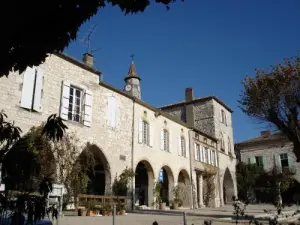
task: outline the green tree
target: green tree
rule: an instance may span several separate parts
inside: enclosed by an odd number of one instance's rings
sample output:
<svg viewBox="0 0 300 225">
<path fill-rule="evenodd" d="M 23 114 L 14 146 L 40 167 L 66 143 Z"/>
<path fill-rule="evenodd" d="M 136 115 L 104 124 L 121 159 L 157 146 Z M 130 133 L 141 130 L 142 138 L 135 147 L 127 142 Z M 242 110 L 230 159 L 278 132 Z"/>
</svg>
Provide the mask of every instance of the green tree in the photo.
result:
<svg viewBox="0 0 300 225">
<path fill-rule="evenodd" d="M 72 1 L 62 0 L 57 1 L 7 1 L 1 6 L 0 13 L 1 29 L 6 34 L 1 36 L 0 53 L 1 62 L 0 67 L 0 77 L 8 75 L 11 70 L 23 72 L 27 66 L 38 65 L 45 60 L 48 54 L 55 52 L 61 52 L 70 42 L 75 40 L 80 26 L 98 12 L 99 9 L 111 5 L 119 7 L 125 14 L 132 13 L 142 12 L 153 2 L 164 4 L 169 8 L 169 4 L 177 0 L 91 0 L 87 1 L 75 0 Z"/>
<path fill-rule="evenodd" d="M 239 199 L 243 200 L 244 201 L 251 200 L 248 198 L 252 198 L 250 197 L 254 192 L 256 187 L 256 183 L 263 171 L 263 169 L 255 164 L 246 164 L 242 162 L 239 162 L 236 166 L 236 175 L 237 183 L 238 195 Z"/>
<path fill-rule="evenodd" d="M 256 77 L 246 77 L 242 82 L 244 89 L 241 95 L 241 99 L 239 101 L 239 106 L 245 114 L 260 121 L 269 123 L 282 132 L 293 144 L 293 151 L 296 156 L 298 162 L 300 162 L 300 125 L 299 121 L 300 103 L 300 57 L 295 57 L 284 60 L 284 62 L 271 67 L 269 70 L 256 70 Z"/>
</svg>

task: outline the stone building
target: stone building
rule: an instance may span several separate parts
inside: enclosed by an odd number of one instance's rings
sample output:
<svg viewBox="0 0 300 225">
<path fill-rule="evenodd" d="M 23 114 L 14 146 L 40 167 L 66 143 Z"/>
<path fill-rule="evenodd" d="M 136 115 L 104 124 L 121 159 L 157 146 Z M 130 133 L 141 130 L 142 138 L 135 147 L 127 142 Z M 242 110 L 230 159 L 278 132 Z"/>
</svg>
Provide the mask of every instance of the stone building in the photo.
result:
<svg viewBox="0 0 300 225">
<path fill-rule="evenodd" d="M 215 181 L 215 191 L 213 200 L 209 204 L 217 207 L 230 202 L 233 196 L 237 195 L 237 189 L 235 173 L 236 158 L 233 149 L 233 134 L 231 114 L 233 111 L 215 96 L 210 96 L 202 98 L 195 98 L 193 92 L 193 88 L 186 88 L 185 101 L 161 107 L 162 110 L 188 124 L 192 131 L 190 142 L 193 149 L 192 154 L 192 177 L 196 184 L 197 188 L 196 193 L 197 197 L 196 206 L 201 208 L 204 204 L 203 199 L 206 194 L 203 186 L 209 177 L 204 177 L 207 179 L 203 179 L 206 170 L 212 170 L 211 166 L 216 170 Z"/>
<path fill-rule="evenodd" d="M 269 171 L 276 168 L 282 171 L 288 172 L 297 182 L 295 187 L 300 187 L 298 183 L 300 183 L 300 165 L 296 161 L 296 157 L 293 151 L 293 145 L 281 132 L 271 133 L 271 131 L 265 130 L 267 131 L 262 131 L 260 136 L 247 140 L 240 142 L 235 145 L 235 151 L 239 161 L 246 163 L 251 163 L 256 164 L 263 167 L 265 171 Z M 289 190 L 290 193 L 294 190 Z M 289 201 L 292 199 L 288 199 Z"/>
<path fill-rule="evenodd" d="M 52 114 L 59 114 L 71 131 L 75 132 L 83 149 L 87 141 L 91 143 L 91 149 L 97 162 L 95 169 L 96 174 L 88 188 L 88 194 L 95 194 L 102 195 L 111 194 L 111 188 L 114 177 L 119 174 L 126 168 L 132 168 L 136 173 L 131 186 L 133 195 L 131 207 L 135 204 L 152 206 L 154 198 L 153 189 L 155 182 L 162 182 L 162 194 L 164 201 L 168 202 L 173 199 L 172 188 L 178 184 L 185 184 L 187 197 L 182 204 L 187 207 L 199 207 L 203 205 L 203 180 L 200 175 L 206 165 L 216 168 L 217 174 L 214 178 L 218 185 L 215 189 L 210 205 L 219 206 L 224 204 L 223 195 L 229 196 L 236 193 L 235 174 L 234 176 L 235 159 L 229 156 L 232 141 L 231 110 L 215 97 L 199 100 L 192 100 L 190 105 L 195 106 L 193 119 L 195 125 L 188 121 L 189 117 L 182 118 L 172 114 L 167 108 L 157 108 L 146 103 L 141 98 L 141 79 L 136 70 L 135 65 L 131 62 L 125 81 L 124 90 L 120 90 L 102 81 L 102 73 L 93 67 L 93 56 L 85 53 L 82 62 L 62 53 L 55 53 L 48 57 L 45 62 L 38 66 L 32 68 L 28 67 L 24 73 L 20 74 L 15 72 L 6 77 L 1 78 L 0 87 L 0 99 L 3 109 L 9 116 L 22 130 L 24 135 L 33 126 L 38 126 Z M 211 114 L 209 119 L 203 120 L 205 124 L 201 125 L 199 114 L 204 113 Z M 228 123 L 220 122 L 220 107 L 226 115 Z M 223 186 L 227 181 L 226 192 L 223 193 Z M 225 141 L 224 134 L 228 137 Z M 222 141 L 219 143 L 220 136 Z"/>
</svg>

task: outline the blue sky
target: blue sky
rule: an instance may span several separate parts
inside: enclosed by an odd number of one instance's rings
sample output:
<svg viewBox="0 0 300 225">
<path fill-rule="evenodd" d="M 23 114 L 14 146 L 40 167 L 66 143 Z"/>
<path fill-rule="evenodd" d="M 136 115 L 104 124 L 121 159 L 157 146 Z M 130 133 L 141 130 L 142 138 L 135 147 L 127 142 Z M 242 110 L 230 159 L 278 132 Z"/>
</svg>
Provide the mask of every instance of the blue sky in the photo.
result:
<svg viewBox="0 0 300 225">
<path fill-rule="evenodd" d="M 125 77 L 127 73 L 130 61 L 130 54 L 134 53 L 137 70 L 142 79 L 141 87 L 143 100 L 155 106 L 159 106 L 183 100 L 185 87 L 193 87 L 196 97 L 214 95 L 218 97 L 234 110 L 232 117 L 234 130 L 235 142 L 251 138 L 257 135 L 266 126 L 257 123 L 243 114 L 238 107 L 237 101 L 242 90 L 241 81 L 246 75 L 254 75 L 254 68 L 267 68 L 271 65 L 279 62 L 286 57 L 295 56 L 300 48 L 300 0 L 247 0 L 206 0 L 185 0 L 184 4 L 179 2 L 172 5 L 168 12 L 163 5 L 153 4 L 143 13 L 125 16 L 117 7 L 109 7 L 102 9 L 87 23 L 81 27 L 78 40 L 72 43 L 65 52 L 77 58 L 81 58 L 86 49 L 81 40 L 86 36 L 88 29 L 96 23 L 97 27 L 92 37 L 92 48 L 100 48 L 95 53 L 95 66 L 104 73 L 104 81 L 123 90 Z"/>
</svg>

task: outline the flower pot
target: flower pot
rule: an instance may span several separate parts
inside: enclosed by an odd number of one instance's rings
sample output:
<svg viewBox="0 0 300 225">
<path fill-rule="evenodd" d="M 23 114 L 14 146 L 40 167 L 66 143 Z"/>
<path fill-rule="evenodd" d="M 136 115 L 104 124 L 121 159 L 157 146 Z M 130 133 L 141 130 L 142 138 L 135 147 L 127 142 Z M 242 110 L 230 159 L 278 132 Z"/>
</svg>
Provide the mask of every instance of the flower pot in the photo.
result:
<svg viewBox="0 0 300 225">
<path fill-rule="evenodd" d="M 78 211 L 78 216 L 86 216 L 87 210 L 83 208 L 79 208 Z"/>
<path fill-rule="evenodd" d="M 178 203 L 173 203 L 173 209 L 175 210 L 179 208 L 179 207 Z"/>
<path fill-rule="evenodd" d="M 166 203 L 164 202 L 162 203 L 160 203 L 159 208 L 161 210 L 165 210 L 166 208 Z"/>
<path fill-rule="evenodd" d="M 126 211 L 125 210 L 121 210 L 120 213 L 120 215 L 125 215 Z"/>
</svg>

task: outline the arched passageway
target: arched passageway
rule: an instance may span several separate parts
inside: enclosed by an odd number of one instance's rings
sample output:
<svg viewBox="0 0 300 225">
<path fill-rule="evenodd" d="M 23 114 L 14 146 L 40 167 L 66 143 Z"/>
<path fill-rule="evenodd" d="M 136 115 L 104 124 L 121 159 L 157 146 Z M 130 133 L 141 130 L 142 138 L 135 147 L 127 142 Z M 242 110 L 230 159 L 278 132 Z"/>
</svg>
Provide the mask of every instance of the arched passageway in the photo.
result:
<svg viewBox="0 0 300 225">
<path fill-rule="evenodd" d="M 224 204 L 230 204 L 232 202 L 232 198 L 234 195 L 234 185 L 232 177 L 228 168 L 227 168 L 224 175 L 223 184 L 223 196 Z"/>
<path fill-rule="evenodd" d="M 289 187 L 289 188 L 281 193 L 282 197 L 282 199 L 283 203 L 290 204 L 299 204 L 300 202 L 300 184 L 295 180 L 292 181 Z"/>
<path fill-rule="evenodd" d="M 153 201 L 153 193 L 154 177 L 154 173 L 152 168 L 149 162 L 145 160 L 143 160 L 138 163 L 136 167 L 135 174 L 135 205 L 144 205 L 151 206 L 151 205 Z"/>
<path fill-rule="evenodd" d="M 161 195 L 163 202 L 165 202 L 168 207 L 169 205 L 169 201 L 173 199 L 173 193 L 174 181 L 174 177 L 170 167 L 166 166 L 164 166 L 160 169 L 159 174 L 159 178 L 158 180 L 161 184 Z"/>
<path fill-rule="evenodd" d="M 89 181 L 87 187 L 87 194 L 101 195 L 105 195 L 108 191 L 110 189 L 111 183 L 111 174 L 109 164 L 105 156 L 100 148 L 95 145 L 87 145 L 79 157 L 83 159 L 85 155 L 85 151 L 89 151 L 92 155 L 94 159 L 94 168 L 93 170 L 89 170 L 87 174 L 89 178 Z"/>
<path fill-rule="evenodd" d="M 191 206 L 191 187 L 191 183 L 190 178 L 188 172 L 184 169 L 183 169 L 179 172 L 178 177 L 178 186 L 180 191 L 179 192 L 179 197 L 182 201 L 182 205 L 185 206 Z"/>
</svg>

